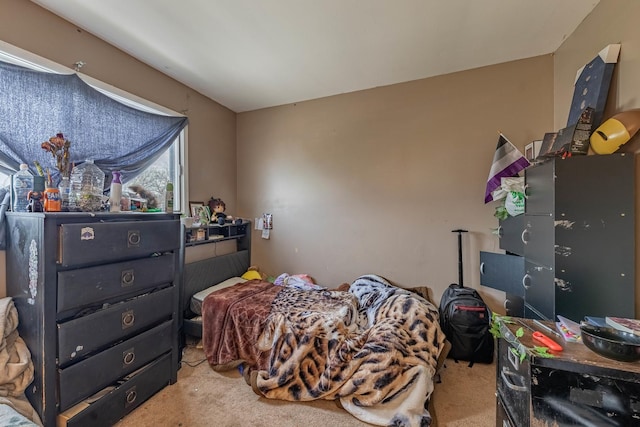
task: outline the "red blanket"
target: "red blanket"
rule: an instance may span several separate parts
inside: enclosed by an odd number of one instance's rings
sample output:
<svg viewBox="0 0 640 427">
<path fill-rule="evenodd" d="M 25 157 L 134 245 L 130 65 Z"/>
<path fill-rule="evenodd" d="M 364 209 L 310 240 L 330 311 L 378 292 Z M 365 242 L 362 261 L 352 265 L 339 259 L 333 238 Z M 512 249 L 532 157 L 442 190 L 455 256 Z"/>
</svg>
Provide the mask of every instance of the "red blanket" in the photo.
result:
<svg viewBox="0 0 640 427">
<path fill-rule="evenodd" d="M 250 280 L 210 294 L 204 299 L 202 307 L 203 325 L 203 348 L 208 361 L 212 366 L 223 365 L 239 361 L 245 361 L 249 366 L 261 369 L 267 369 L 269 354 L 259 350 L 256 344 L 262 332 L 274 298 L 283 288 L 261 280 Z"/>
</svg>

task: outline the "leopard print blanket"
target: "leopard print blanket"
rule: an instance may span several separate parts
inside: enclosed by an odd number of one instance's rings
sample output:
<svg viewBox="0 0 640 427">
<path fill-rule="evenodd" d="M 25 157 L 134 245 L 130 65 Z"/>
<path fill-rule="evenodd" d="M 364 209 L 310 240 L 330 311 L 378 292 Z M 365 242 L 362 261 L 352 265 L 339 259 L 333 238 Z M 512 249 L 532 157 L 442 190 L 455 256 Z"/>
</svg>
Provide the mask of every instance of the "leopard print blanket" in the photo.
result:
<svg viewBox="0 0 640 427">
<path fill-rule="evenodd" d="M 267 369 L 258 371 L 255 385 L 261 394 L 268 398 L 296 401 L 320 399 L 339 399 L 344 408 L 359 419 L 375 425 L 416 426 L 430 425 L 431 418 L 427 410 L 427 401 L 433 390 L 433 380 L 439 355 L 444 345 L 445 337 L 439 327 L 437 307 L 413 292 L 395 287 L 379 276 L 367 275 L 359 278 L 350 285 L 349 292 L 331 291 L 302 291 L 284 288 L 274 299 L 266 324 L 258 343 L 260 349 L 270 354 Z"/>
</svg>

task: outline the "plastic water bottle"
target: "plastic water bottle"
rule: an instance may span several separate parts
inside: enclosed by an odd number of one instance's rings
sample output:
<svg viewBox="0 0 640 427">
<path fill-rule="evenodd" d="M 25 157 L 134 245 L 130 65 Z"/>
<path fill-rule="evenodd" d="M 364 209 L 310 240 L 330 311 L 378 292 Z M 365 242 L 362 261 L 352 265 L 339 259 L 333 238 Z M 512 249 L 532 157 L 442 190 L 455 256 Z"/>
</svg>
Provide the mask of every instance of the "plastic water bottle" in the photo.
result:
<svg viewBox="0 0 640 427">
<path fill-rule="evenodd" d="M 69 198 L 69 211 L 81 211 L 92 212 L 101 210 L 102 204 L 105 174 L 95 165 L 93 160 L 89 159 L 80 165 L 75 167 L 72 171 L 70 179 L 71 188 Z"/>
<path fill-rule="evenodd" d="M 122 189 L 122 185 L 120 177 L 121 175 L 119 171 L 112 171 L 112 179 L 110 187 L 110 196 L 109 200 L 110 204 L 110 212 L 120 212 L 121 208 Z"/>
<path fill-rule="evenodd" d="M 69 177 L 64 176 L 61 180 L 58 187 L 60 195 L 61 207 L 61 211 L 69 211 L 69 203 L 70 185 L 70 181 Z"/>
<path fill-rule="evenodd" d="M 165 211 L 173 214 L 174 208 L 173 183 L 169 181 L 166 185 L 165 198 Z"/>
<path fill-rule="evenodd" d="M 34 185 L 34 176 L 29 172 L 28 165 L 24 163 L 20 165 L 20 169 L 17 173 L 13 175 L 13 201 L 12 210 L 15 212 L 27 212 L 27 209 L 29 202 L 27 198 L 29 192 L 33 191 Z"/>
</svg>

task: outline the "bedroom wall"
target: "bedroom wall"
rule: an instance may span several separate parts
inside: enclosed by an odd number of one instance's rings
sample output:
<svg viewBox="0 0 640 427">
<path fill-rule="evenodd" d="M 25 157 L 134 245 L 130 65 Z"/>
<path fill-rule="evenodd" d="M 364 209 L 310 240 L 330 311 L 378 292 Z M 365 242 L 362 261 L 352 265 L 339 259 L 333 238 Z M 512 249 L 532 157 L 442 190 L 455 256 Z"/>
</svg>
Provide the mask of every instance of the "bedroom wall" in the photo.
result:
<svg viewBox="0 0 640 427">
<path fill-rule="evenodd" d="M 497 224 L 493 216 L 494 204 L 483 205 L 482 196 L 498 129 L 520 147 L 550 131 L 566 126 L 576 72 L 608 44 L 621 43 L 622 47 L 611 85 L 605 116 L 640 106 L 640 33 L 634 18 L 640 14 L 640 3 L 634 0 L 603 0 L 552 56 L 536 58 L 382 88 L 242 114 L 238 118 L 238 206 L 243 215 L 254 216 L 264 212 L 274 213 L 275 228 L 269 241 L 253 236 L 253 262 L 270 272 L 308 272 L 327 285 L 350 281 L 361 273 L 379 273 L 405 286 L 431 285 L 437 298 L 450 282 L 457 281 L 456 244 L 452 229 L 460 227 L 470 231 L 464 240 L 465 284 L 479 288 L 495 311 L 501 312 L 504 294 L 479 286 L 478 250 L 497 250 L 497 241 L 490 231 Z M 636 136 L 623 150 L 637 152 L 640 148 L 640 136 Z M 640 219 L 640 197 L 635 216 Z M 640 313 L 640 292 L 635 306 Z M 640 268 L 640 250 L 635 264 Z"/>
<path fill-rule="evenodd" d="M 336 286 L 368 273 L 379 274 L 404 287 L 431 286 L 437 300 L 448 284 L 458 281 L 457 238 L 451 231 L 458 228 L 470 230 L 463 238 L 464 284 L 479 288 L 479 250 L 499 250 L 496 236 L 491 233 L 498 223 L 494 217 L 495 203 L 484 204 L 485 186 L 500 130 L 523 152 L 526 144 L 541 137 L 553 124 L 553 57 L 547 55 L 474 70 L 240 114 L 237 119 L 238 157 L 238 206 L 240 214 L 253 218 L 264 212 L 272 213 L 274 226 L 269 240 L 263 240 L 257 232 L 252 239 L 252 262 L 269 274 L 308 273 L 325 286 Z M 500 312 L 504 294 L 481 287 L 493 308 Z"/>
<path fill-rule="evenodd" d="M 236 211 L 236 116 L 234 112 L 148 66 L 110 45 L 29 1 L 21 0 L 0 0 L 0 40 L 69 67 L 79 59 L 87 63 L 82 69 L 83 73 L 131 93 L 178 112 L 182 112 L 189 117 L 188 172 L 189 194 L 191 200 L 207 200 L 213 195 L 223 198 L 229 211 Z M 5 296 L 5 277 L 4 252 L 0 250 L 0 295 Z M 33 141 L 36 145 L 42 141 Z"/>
<path fill-rule="evenodd" d="M 640 108 L 640 46 L 640 32 L 636 17 L 640 15 L 640 3 L 635 0 L 601 0 L 594 10 L 556 52 L 554 62 L 554 97 L 555 111 L 554 118 L 555 130 L 565 126 L 573 92 L 572 85 L 578 69 L 593 59 L 597 53 L 609 44 L 620 43 L 621 47 L 618 62 L 615 67 L 604 116 L 604 120 L 619 112 Z M 640 227 L 636 226 L 636 289 L 640 289 L 640 248 Z M 620 151 L 636 153 L 640 150 L 640 134 L 637 134 L 634 138 L 622 147 Z M 640 219 L 640 197 L 636 197 L 636 224 Z M 636 291 L 636 318 L 640 312 L 640 291 Z M 635 156 L 638 163 L 639 156 Z"/>
</svg>

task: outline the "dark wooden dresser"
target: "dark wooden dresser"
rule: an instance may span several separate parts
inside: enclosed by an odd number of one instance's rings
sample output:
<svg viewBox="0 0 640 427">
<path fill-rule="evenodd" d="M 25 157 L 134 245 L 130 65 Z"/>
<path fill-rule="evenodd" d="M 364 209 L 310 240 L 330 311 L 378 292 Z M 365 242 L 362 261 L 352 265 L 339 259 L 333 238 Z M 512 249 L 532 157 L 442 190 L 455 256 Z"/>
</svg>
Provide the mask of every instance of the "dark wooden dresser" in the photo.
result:
<svg viewBox="0 0 640 427">
<path fill-rule="evenodd" d="M 7 295 L 13 297 L 20 317 L 19 332 L 31 351 L 35 369 L 35 379 L 25 392 L 46 426 L 110 426 L 165 386 L 176 381 L 180 355 L 178 344 L 180 282 L 182 274 L 181 227 L 178 214 L 147 213 L 11 213 L 7 214 Z"/>
<path fill-rule="evenodd" d="M 504 291 L 506 295 L 505 309 L 509 315 L 553 321 L 558 314 L 579 323 L 585 316 L 605 316 L 636 317 L 635 304 L 638 293 L 636 275 L 636 236 L 634 232 L 636 219 L 637 165 L 640 157 L 626 153 L 618 153 L 610 155 L 576 156 L 565 159 L 553 158 L 525 169 L 525 214 L 500 222 L 500 247 L 507 253 L 480 252 L 481 284 Z"/>
<path fill-rule="evenodd" d="M 521 319 L 527 324 L 551 337 L 563 347 L 563 351 L 555 354 L 554 358 L 544 358 L 527 350 L 538 344 L 533 342 L 530 330 L 524 328 L 524 335 L 517 339 L 516 332 L 522 325 L 500 323 L 501 336 L 498 340 L 497 371 L 497 396 L 496 427 L 546 426 L 550 427 L 567 426 L 634 426 L 640 424 L 640 362 L 626 363 L 605 358 L 592 351 L 581 343 L 568 343 L 536 327 L 530 319 Z M 522 350 L 528 355 L 521 361 L 518 354 Z M 550 327 L 552 322 L 544 322 Z"/>
</svg>

